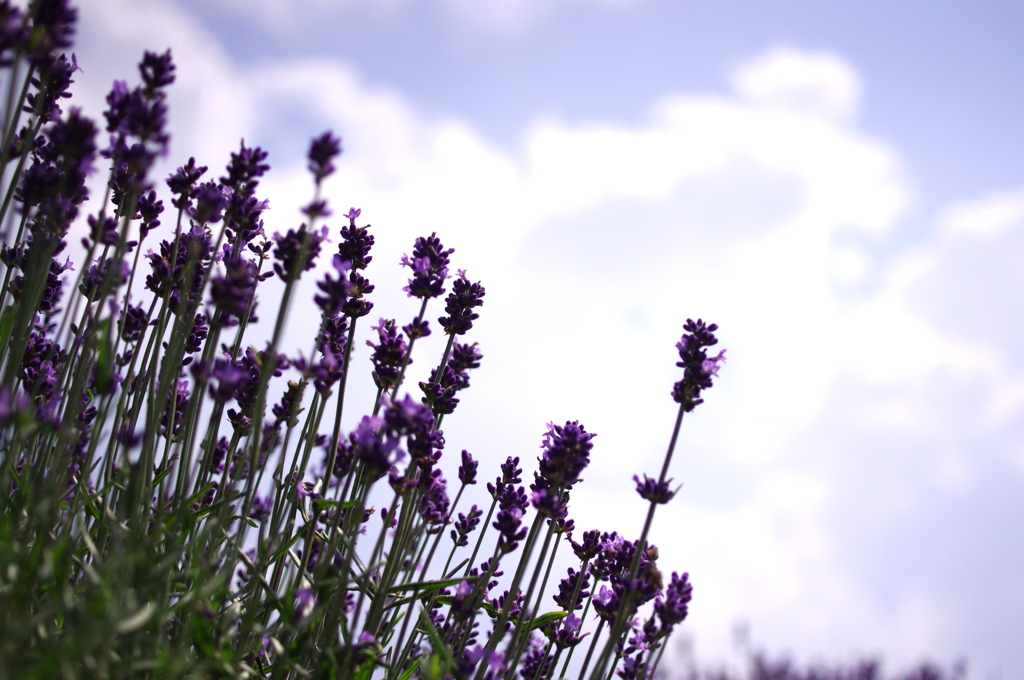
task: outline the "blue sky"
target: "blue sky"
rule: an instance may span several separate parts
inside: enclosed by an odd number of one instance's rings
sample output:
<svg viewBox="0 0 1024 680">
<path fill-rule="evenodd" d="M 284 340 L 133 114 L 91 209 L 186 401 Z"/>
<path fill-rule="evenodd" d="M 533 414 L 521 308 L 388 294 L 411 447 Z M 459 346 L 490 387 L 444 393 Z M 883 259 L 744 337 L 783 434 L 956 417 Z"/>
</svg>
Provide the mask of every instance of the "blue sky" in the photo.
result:
<svg viewBox="0 0 1024 680">
<path fill-rule="evenodd" d="M 404 274 L 394 265 L 416 236 L 434 231 L 455 250 L 454 265 L 487 285 L 487 301 L 475 335 L 486 357 L 470 395 L 445 428 L 451 451 L 467 448 L 482 458 L 488 476 L 508 454 L 533 458 L 546 422 L 577 418 L 598 435 L 593 466 L 572 510 L 579 526 L 637 533 L 643 517 L 629 477 L 657 471 L 673 417 L 674 346 L 687 315 L 718 321 L 729 360 L 707 402 L 686 421 L 673 475 L 686 485 L 654 525 L 665 568 L 692 572 L 696 596 L 687 631 L 699 659 L 736 661 L 729 637 L 736 621 L 748 621 L 755 644 L 807 660 L 840 660 L 881 653 L 896 667 L 926 656 L 945 661 L 964 656 L 976 678 L 1024 677 L 1024 356 L 1019 339 L 1024 328 L 1024 135 L 1019 124 L 1024 94 L 1024 11 L 1012 3 L 694 3 L 645 0 L 348 0 L 258 1 L 96 0 L 82 3 L 77 96 L 95 116 L 114 77 L 132 79 L 141 49 L 173 48 L 180 74 L 171 94 L 173 137 L 169 168 L 195 155 L 200 163 L 221 168 L 241 137 L 270 151 L 268 231 L 293 227 L 310 185 L 301 161 L 310 137 L 330 127 L 345 139 L 346 153 L 329 193 L 336 208 L 360 207 L 376 233 L 376 309 L 401 319 L 416 312 L 400 292 Z M 304 350 L 309 332 L 300 308 L 290 336 Z"/>
</svg>

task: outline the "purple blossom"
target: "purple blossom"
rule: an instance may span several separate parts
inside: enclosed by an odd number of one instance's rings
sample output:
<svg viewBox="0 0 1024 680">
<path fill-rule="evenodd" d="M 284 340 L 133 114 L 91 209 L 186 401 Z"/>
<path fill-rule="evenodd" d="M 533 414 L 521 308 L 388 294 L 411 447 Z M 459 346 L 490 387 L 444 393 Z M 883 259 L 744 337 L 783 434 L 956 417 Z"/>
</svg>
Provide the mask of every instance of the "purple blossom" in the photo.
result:
<svg viewBox="0 0 1024 680">
<path fill-rule="evenodd" d="M 688 612 L 688 605 L 692 598 L 692 586 L 689 582 L 689 573 L 678 574 L 673 572 L 670 583 L 665 589 L 664 598 L 660 597 L 655 601 L 654 610 L 661 621 L 664 629 L 669 630 L 686 619 Z"/>
<path fill-rule="evenodd" d="M 472 505 L 468 515 L 459 512 L 457 520 L 454 523 L 454 528 L 451 530 L 450 535 L 456 547 L 463 547 L 468 545 L 468 535 L 474 531 L 479 524 L 483 513 L 476 505 Z"/>
<path fill-rule="evenodd" d="M 380 318 L 378 325 L 371 327 L 377 332 L 378 338 L 377 344 L 367 339 L 367 345 L 374 350 L 371 359 L 374 367 L 373 376 L 375 383 L 380 390 L 388 391 L 397 386 L 399 377 L 403 366 L 403 362 L 412 363 L 412 359 L 406 360 L 408 346 L 402 333 L 398 329 L 395 320 Z"/>
<path fill-rule="evenodd" d="M 308 154 L 309 164 L 309 169 L 313 174 L 317 184 L 335 171 L 335 167 L 332 163 L 333 159 L 341 153 L 341 141 L 328 131 L 313 140 Z"/>
<path fill-rule="evenodd" d="M 74 54 L 69 62 L 65 54 L 61 54 L 59 58 L 47 61 L 31 79 L 31 83 L 38 91 L 28 93 L 26 97 L 26 103 L 22 110 L 28 113 L 38 113 L 42 122 L 49 122 L 58 118 L 62 112 L 59 105 L 59 99 L 72 97 L 69 91 L 70 86 L 73 82 L 72 77 L 76 71 L 81 71 Z"/>
<path fill-rule="evenodd" d="M 683 328 L 686 332 L 676 346 L 679 351 L 680 360 L 676 365 L 684 369 L 684 377 L 674 385 L 672 393 L 675 401 L 681 404 L 684 411 L 689 412 L 704 401 L 700 396 L 702 391 L 712 386 L 712 377 L 717 375 L 721 363 L 725 361 L 725 350 L 712 358 L 708 358 L 704 348 L 714 346 L 718 341 L 713 332 L 719 328 L 716 324 L 705 324 L 700 318 L 695 322 L 689 318 Z"/>
<path fill-rule="evenodd" d="M 120 333 L 122 338 L 125 342 L 132 343 L 137 342 L 148 323 L 148 319 L 146 315 L 146 311 L 141 305 L 135 306 L 129 305 L 124 311 L 122 317 L 122 321 Z"/>
<path fill-rule="evenodd" d="M 449 316 L 439 318 L 438 321 L 448 334 L 463 335 L 472 328 L 472 322 L 480 316 L 471 310 L 483 304 L 482 299 L 485 293 L 485 288 L 478 283 L 471 283 L 466 277 L 465 270 L 459 270 L 459 276 L 454 281 L 451 292 L 446 299 L 446 312 Z"/>
<path fill-rule="evenodd" d="M 597 529 L 592 531 L 584 532 L 582 541 L 578 543 L 574 541 L 570 541 L 574 552 L 578 559 L 584 562 L 588 561 L 597 555 L 601 548 L 600 533 Z"/>
<path fill-rule="evenodd" d="M 172 205 L 177 208 L 188 211 L 192 205 L 192 200 L 197 182 L 207 170 L 207 166 L 195 166 L 195 157 L 190 157 L 187 164 L 178 168 L 176 172 L 168 176 L 166 183 L 175 197 L 172 201 Z"/>
<path fill-rule="evenodd" d="M 407 266 L 413 270 L 413 276 L 409 280 L 408 285 L 402 289 L 407 292 L 409 297 L 427 299 L 439 296 L 444 292 L 444 283 L 448 276 L 449 255 L 454 252 L 454 249 L 445 249 L 437 237 L 435 232 L 428 237 L 418 237 L 414 243 L 412 258 L 404 254 L 400 262 L 402 266 Z"/>
<path fill-rule="evenodd" d="M 347 301 L 352 285 L 347 277 L 350 267 L 350 263 L 342 259 L 341 255 L 334 255 L 332 259 L 332 265 L 338 276 L 337 280 L 331 277 L 330 272 L 326 273 L 323 280 L 318 282 L 317 286 L 324 294 L 315 296 L 314 300 L 325 316 L 333 317 L 341 311 Z"/>
<path fill-rule="evenodd" d="M 669 489 L 672 479 L 661 482 L 651 478 L 644 474 L 644 479 L 642 482 L 637 475 L 632 476 L 636 484 L 637 493 L 646 500 L 659 504 L 664 504 L 671 500 L 678 491 L 678 487 L 674 490 Z"/>
<path fill-rule="evenodd" d="M 567 572 L 567 576 L 559 582 L 558 591 L 553 597 L 554 602 L 562 609 L 570 612 L 583 608 L 582 601 L 589 597 L 590 593 L 587 589 L 590 584 L 589 570 L 585 569 L 577 571 L 570 567 Z"/>
<path fill-rule="evenodd" d="M 399 442 L 398 437 L 383 432 L 384 419 L 364 416 L 354 431 L 350 434 L 350 439 L 355 456 L 362 462 L 365 473 L 370 481 L 375 481 L 388 472 L 393 464 L 404 458 L 404 453 L 398 448 Z"/>
<path fill-rule="evenodd" d="M 233 194 L 241 196 L 253 196 L 258 185 L 258 179 L 269 170 L 269 164 L 265 163 L 268 156 L 267 152 L 258 147 L 246 147 L 243 139 L 238 153 L 232 153 L 226 176 L 220 179 L 221 183 L 232 190 Z"/>
<path fill-rule="evenodd" d="M 596 434 L 587 432 L 577 421 L 567 421 L 563 427 L 548 423 L 548 429 L 543 436 L 541 446 L 543 453 L 539 463 L 538 472 L 535 476 L 535 489 L 554 488 L 568 490 L 579 481 L 579 475 L 589 463 L 589 456 L 593 446 L 591 442 Z"/>
<path fill-rule="evenodd" d="M 189 216 L 196 222 L 203 225 L 208 224 L 215 224 L 221 221 L 228 202 L 224 187 L 211 180 L 200 185 L 194 192 L 195 204 L 187 210 Z"/>
<path fill-rule="evenodd" d="M 352 270 L 349 275 L 349 298 L 342 307 L 342 314 L 351 318 L 358 318 L 366 315 L 373 309 L 373 303 L 363 298 L 374 290 L 374 286 L 368 280 L 355 270 L 354 265 Z"/>
<path fill-rule="evenodd" d="M 369 255 L 370 250 L 374 243 L 374 237 L 368 234 L 368 225 L 361 227 L 356 227 L 355 220 L 361 213 L 360 209 L 351 208 L 345 216 L 351 221 L 349 225 L 341 229 L 342 241 L 339 245 L 339 253 L 343 260 L 349 261 L 353 270 L 365 269 L 367 265 L 372 259 Z"/>
<path fill-rule="evenodd" d="M 431 333 L 428 320 L 417 318 L 408 324 L 402 327 L 403 331 L 410 340 L 426 337 L 428 337 Z"/>
<path fill-rule="evenodd" d="M 461 453 L 461 464 L 458 471 L 458 476 L 462 485 L 471 485 L 476 483 L 476 479 L 478 466 L 478 461 L 474 460 L 469 451 L 463 450 Z"/>
<path fill-rule="evenodd" d="M 229 246 L 225 246 L 225 257 L 223 263 L 223 273 L 217 273 L 210 277 L 210 299 L 217 311 L 213 318 L 213 323 L 219 327 L 229 327 L 237 325 L 254 304 L 255 292 L 258 281 L 258 263 L 231 254 Z"/>
<path fill-rule="evenodd" d="M 322 241 L 326 239 L 328 231 L 326 227 L 309 231 L 306 225 L 302 225 L 299 230 L 290 229 L 284 236 L 275 233 L 274 238 L 276 243 L 274 254 L 276 261 L 274 265 L 274 271 L 285 281 L 297 280 L 303 271 L 309 271 L 315 264 L 315 260 L 319 253 Z"/>
</svg>

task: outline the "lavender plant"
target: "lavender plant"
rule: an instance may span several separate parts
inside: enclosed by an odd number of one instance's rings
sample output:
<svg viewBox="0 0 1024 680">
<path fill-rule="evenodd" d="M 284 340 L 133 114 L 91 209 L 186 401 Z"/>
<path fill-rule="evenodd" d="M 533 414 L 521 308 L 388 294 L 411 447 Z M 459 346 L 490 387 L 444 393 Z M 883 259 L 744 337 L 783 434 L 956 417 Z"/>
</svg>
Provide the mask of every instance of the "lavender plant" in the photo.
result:
<svg viewBox="0 0 1024 680">
<path fill-rule="evenodd" d="M 655 510 L 676 495 L 668 474 L 684 414 L 699 405 L 725 357 L 707 353 L 717 342 L 714 324 L 688 320 L 678 347 L 683 375 L 671 391 L 679 410 L 659 475 L 633 479 L 649 510 L 638 538 L 575 527 L 569 499 L 589 462 L 595 435 L 578 422 L 548 424 L 528 490 L 519 457 L 508 458 L 487 488 L 491 503 L 466 507 L 481 471 L 479 460 L 462 450 L 457 488 L 448 485 L 439 464 L 446 445 L 442 421 L 455 412 L 484 356 L 471 335 L 486 291 L 463 270 L 449 275 L 450 249 L 435 234 L 417 239 L 400 263 L 412 271 L 405 291 L 420 304 L 411 321 L 382 317 L 370 328 L 371 372 L 377 391 L 351 432 L 342 427 L 358 325 L 374 308 L 367 272 L 375 239 L 358 208 L 349 209 L 336 231 L 323 187 L 342 151 L 332 132 L 312 140 L 308 155 L 313 194 L 291 230 L 267 235 L 260 181 L 269 168 L 267 151 L 241 145 L 219 178 L 192 159 L 160 183 L 151 176 L 155 161 L 168 153 L 167 94 L 176 74 L 171 53 L 143 55 L 137 86 L 114 82 L 101 126 L 67 103 L 78 62 L 70 50 L 77 14 L 65 0 L 33 0 L 25 10 L 0 0 L 0 67 L 7 80 L 0 159 L 3 279 L 0 306 L 0 677 L 204 677 L 457 679 L 649 678 L 657 668 L 673 629 L 685 620 L 692 591 L 687 573 L 663 576 L 649 535 Z M 308 349 L 281 346 L 300 279 L 311 276 L 321 256 L 331 258 L 313 299 L 321 321 Z M 432 334 L 427 307 L 448 340 L 438 360 L 416 356 L 431 367 L 428 379 L 410 388 L 404 381 L 417 340 Z M 281 298 L 258 343 L 252 343 L 260 297 L 268 288 Z M 101 157 L 107 180 L 95 214 L 80 215 Z M 559 580 L 555 556 L 569 548 L 578 562 Z M 81 245 L 82 258 L 72 265 L 68 242 Z"/>
</svg>

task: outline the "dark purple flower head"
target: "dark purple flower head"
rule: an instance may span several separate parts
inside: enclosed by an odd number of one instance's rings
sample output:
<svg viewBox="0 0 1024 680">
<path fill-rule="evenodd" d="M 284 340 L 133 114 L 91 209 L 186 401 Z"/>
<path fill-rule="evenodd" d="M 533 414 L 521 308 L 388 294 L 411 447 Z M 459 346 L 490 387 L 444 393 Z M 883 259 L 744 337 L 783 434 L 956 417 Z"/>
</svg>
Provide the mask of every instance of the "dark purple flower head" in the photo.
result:
<svg viewBox="0 0 1024 680">
<path fill-rule="evenodd" d="M 239 152 L 231 154 L 231 158 L 227 168 L 227 176 L 221 178 L 221 183 L 232 190 L 235 194 L 247 196 L 253 195 L 258 185 L 258 179 L 269 170 L 270 165 L 265 162 L 268 156 L 267 152 L 258 147 L 252 148 L 246 147 L 243 139 L 241 143 Z"/>
<path fill-rule="evenodd" d="M 393 389 L 397 384 L 404 363 L 412 363 L 411 359 L 407 359 L 408 345 L 402 333 L 398 330 L 396 322 L 392 319 L 385 319 L 381 318 L 377 326 L 372 327 L 378 334 L 378 343 L 367 340 L 367 345 L 374 349 L 371 359 L 374 367 L 373 375 L 374 381 L 378 388 L 387 391 Z"/>
<path fill-rule="evenodd" d="M 30 28 L 25 21 L 21 10 L 9 0 L 3 0 L 0 4 L 0 68 L 5 68 L 11 66 L 13 62 L 13 56 L 22 50 L 28 41 L 30 33 Z"/>
<path fill-rule="evenodd" d="M 396 436 L 387 434 L 383 431 L 384 419 L 365 416 L 350 436 L 350 440 L 355 456 L 362 462 L 364 471 L 369 481 L 375 481 L 387 473 L 393 464 L 399 461 L 404 457 L 404 453 L 398 448 L 399 440 Z"/>
<path fill-rule="evenodd" d="M 193 195 L 197 182 L 207 170 L 207 166 L 195 166 L 195 157 L 190 157 L 187 164 L 178 168 L 176 172 L 168 176 L 166 183 L 175 197 L 171 200 L 173 206 L 180 209 L 190 209 Z"/>
<path fill-rule="evenodd" d="M 592 531 L 584 532 L 583 539 L 579 544 L 575 541 L 570 541 L 574 552 L 578 559 L 584 562 L 588 561 L 597 555 L 600 550 L 601 541 L 600 533 L 597 529 Z"/>
<path fill-rule="evenodd" d="M 202 348 L 202 344 L 208 334 L 209 327 L 207 316 L 201 312 L 195 315 L 191 331 L 185 343 L 186 353 L 191 354 L 197 352 Z"/>
<path fill-rule="evenodd" d="M 589 462 L 589 456 L 593 446 L 591 442 L 595 434 L 586 432 L 585 428 L 576 421 L 567 421 L 563 427 L 548 423 L 548 429 L 543 436 L 541 447 L 544 451 L 539 463 L 539 469 L 535 479 L 537 488 L 552 487 L 567 490 L 577 483 L 580 474 Z"/>
<path fill-rule="evenodd" d="M 134 306 L 129 305 L 125 310 L 122 318 L 121 335 L 122 339 L 126 342 L 131 343 L 137 342 L 149 321 L 146 315 L 146 311 L 142 305 Z"/>
<path fill-rule="evenodd" d="M 80 292 L 89 299 L 95 301 L 105 292 L 110 293 L 126 283 L 132 270 L 126 261 L 109 259 L 96 260 L 96 264 L 91 266 L 84 277 L 79 287 Z"/>
<path fill-rule="evenodd" d="M 348 324 L 346 316 L 335 315 L 333 316 L 325 316 L 322 322 L 320 334 L 317 341 L 317 348 L 320 352 L 325 353 L 330 352 L 337 356 L 342 356 L 347 339 Z"/>
<path fill-rule="evenodd" d="M 519 457 L 510 457 L 500 466 L 502 475 L 496 479 L 495 484 L 488 483 L 487 488 L 492 498 L 497 499 L 503 494 L 506 488 L 512 485 L 519 484 L 522 480 L 521 476 L 522 470 L 519 466 L 520 461 Z"/>
<path fill-rule="evenodd" d="M 423 402 L 437 415 L 445 415 L 453 413 L 459 402 L 455 395 L 457 390 L 458 376 L 450 366 L 445 365 L 441 379 L 437 381 L 436 368 L 432 372 L 432 380 L 418 383 L 424 394 Z"/>
<path fill-rule="evenodd" d="M 512 506 L 497 513 L 496 518 L 492 524 L 493 528 L 499 531 L 500 535 L 498 549 L 501 553 L 506 554 L 515 550 L 519 542 L 526 537 L 528 530 L 521 525 L 524 512 L 519 506 Z"/>
<path fill-rule="evenodd" d="M 448 276 L 449 256 L 455 249 L 445 249 L 434 232 L 430 237 L 418 237 L 414 243 L 412 258 L 404 254 L 400 262 L 402 266 L 410 267 L 413 271 L 413 277 L 409 279 L 408 285 L 403 288 L 409 296 L 424 299 L 436 297 L 444 293 L 444 283 Z"/>
<path fill-rule="evenodd" d="M 467 344 L 456 342 L 453 345 L 451 354 L 448 364 L 456 374 L 458 378 L 456 385 L 457 390 L 465 389 L 469 387 L 469 371 L 473 369 L 479 368 L 481 360 L 483 356 L 478 347 L 477 343 Z"/>
<path fill-rule="evenodd" d="M 223 262 L 224 271 L 210 277 L 210 298 L 217 311 L 213 318 L 213 323 L 219 327 L 230 327 L 236 325 L 243 318 L 253 302 L 257 280 L 258 264 L 240 256 L 233 257 L 229 247 L 225 246 L 226 255 Z"/>
<path fill-rule="evenodd" d="M 155 191 L 151 191 L 147 194 L 143 194 L 139 196 L 136 202 L 137 217 L 141 217 L 140 232 L 143 238 L 151 231 L 160 226 L 160 222 L 159 217 L 162 213 L 164 209 L 163 201 L 157 199 Z"/>
<path fill-rule="evenodd" d="M 459 468 L 458 474 L 460 481 L 463 485 L 471 485 L 476 483 L 478 465 L 478 461 L 474 460 L 469 451 L 463 450 L 461 454 L 462 458 L 462 462 Z"/>
<path fill-rule="evenodd" d="M 143 92 L 150 98 L 160 95 L 160 90 L 173 83 L 175 79 L 175 66 L 172 60 L 170 48 L 164 54 L 160 55 L 147 51 L 139 65 L 139 69 L 143 83 Z"/>
<path fill-rule="evenodd" d="M 188 214 L 196 223 L 204 225 L 218 223 L 223 218 L 224 210 L 228 203 L 224 188 L 215 182 L 209 181 L 200 185 L 194 192 L 195 206 L 188 209 Z"/>
<path fill-rule="evenodd" d="M 636 484 L 636 489 L 639 495 L 646 500 L 659 504 L 664 504 L 671 500 L 678 491 L 678 487 L 674 490 L 669 489 L 672 478 L 660 483 L 644 474 L 644 479 L 642 483 L 638 476 L 634 475 L 633 478 Z"/>
<path fill-rule="evenodd" d="M 276 243 L 274 254 L 276 261 L 274 267 L 275 273 L 285 281 L 297 280 L 303 271 L 309 271 L 315 264 L 315 260 L 319 253 L 322 241 L 326 239 L 328 231 L 326 227 L 309 231 L 304 223 L 299 230 L 289 229 L 285 236 L 275 233 L 274 238 Z"/>
<path fill-rule="evenodd" d="M 658 597 L 654 605 L 654 610 L 662 623 L 662 628 L 669 630 L 686 618 L 688 613 L 688 605 L 692 598 L 692 586 L 689 582 L 688 573 L 678 574 L 673 572 L 670 583 L 665 590 L 664 598 Z"/>
<path fill-rule="evenodd" d="M 560 581 L 557 594 L 553 596 L 554 602 L 562 609 L 570 612 L 582 609 L 584 600 L 591 594 L 587 589 L 590 584 L 589 572 L 585 568 L 578 571 L 570 567 L 565 578 Z"/>
<path fill-rule="evenodd" d="M 521 658 L 519 662 L 519 675 L 522 680 L 534 680 L 540 678 L 552 678 L 554 657 L 540 640 L 531 636 L 528 650 Z"/>
<path fill-rule="evenodd" d="M 712 379 L 718 372 L 720 363 L 725 362 L 725 351 L 710 359 L 707 355 L 704 348 L 714 346 L 718 341 L 714 334 L 718 328 L 716 324 L 707 325 L 700 318 L 695 322 L 689 318 L 684 326 L 685 332 L 677 346 L 681 360 L 676 365 L 684 369 L 684 377 L 674 385 L 672 394 L 675 401 L 681 404 L 684 411 L 689 412 L 704 401 L 700 396 L 702 390 L 712 387 Z"/>
<path fill-rule="evenodd" d="M 272 412 L 275 418 L 275 426 L 280 426 L 285 423 L 289 428 L 298 426 L 298 419 L 300 414 L 303 410 L 302 405 L 303 394 L 306 383 L 302 382 L 289 381 L 288 386 L 284 393 L 280 402 L 272 407 Z"/>
<path fill-rule="evenodd" d="M 462 547 L 468 545 L 468 535 L 473 532 L 480 523 L 480 519 L 483 513 L 475 504 L 470 509 L 468 516 L 460 512 L 454 524 L 454 529 L 451 530 L 450 535 L 456 547 Z"/>
<path fill-rule="evenodd" d="M 342 259 L 341 255 L 334 255 L 332 259 L 332 265 L 338 276 L 337 280 L 331 277 L 330 272 L 326 273 L 323 280 L 318 282 L 317 286 L 324 294 L 315 296 L 314 300 L 326 317 L 333 317 L 340 313 L 348 299 L 352 285 L 347 276 L 350 269 L 350 263 Z"/>
<path fill-rule="evenodd" d="M 181 233 L 179 238 L 174 242 L 164 240 L 159 247 L 159 254 L 150 251 L 146 257 L 150 260 L 151 274 L 146 277 L 146 287 L 160 297 L 169 296 L 171 310 L 176 314 L 179 310 L 181 294 L 186 292 L 189 305 L 198 305 L 204 277 L 212 256 L 211 235 L 201 226 L 196 224 L 189 231 Z"/>
<path fill-rule="evenodd" d="M 438 319 L 439 324 L 445 329 L 446 333 L 456 335 L 463 335 L 472 328 L 473 323 L 479 316 L 473 309 L 483 304 L 482 299 L 485 293 L 485 289 L 479 282 L 471 283 L 466 277 L 465 270 L 459 270 L 459 276 L 454 281 L 451 292 L 446 299 L 446 312 L 449 316 Z"/>
<path fill-rule="evenodd" d="M 401 399 L 395 401 L 385 397 L 383 417 L 386 431 L 394 436 L 424 437 L 433 431 L 435 423 L 434 417 L 428 409 L 407 394 Z"/>
<path fill-rule="evenodd" d="M 29 57 L 33 64 L 37 66 L 45 63 L 56 53 L 71 47 L 76 28 L 77 10 L 69 5 L 68 0 L 38 0 L 30 4 L 29 11 L 31 16 L 33 29 L 29 45 Z"/>
<path fill-rule="evenodd" d="M 366 315 L 373 309 L 373 303 L 363 297 L 374 291 L 374 286 L 354 268 L 349 274 L 349 298 L 344 304 L 342 308 L 342 314 L 351 318 L 358 318 Z"/>
<path fill-rule="evenodd" d="M 539 515 L 555 520 L 566 518 L 567 509 L 562 501 L 559 493 L 547 488 L 541 488 L 531 493 L 531 502 L 537 511 Z"/>
<path fill-rule="evenodd" d="M 368 234 L 368 225 L 357 227 L 354 220 L 361 214 L 361 210 L 351 208 L 345 216 L 349 218 L 351 224 L 341 229 L 342 241 L 339 245 L 339 253 L 343 259 L 349 261 L 353 270 L 365 269 L 367 265 L 372 259 L 369 254 L 375 240 L 373 236 Z"/>
<path fill-rule="evenodd" d="M 313 174 L 317 184 L 335 171 L 335 167 L 332 163 L 333 159 L 341 153 L 341 141 L 328 131 L 312 141 L 308 155 L 309 163 L 309 169 Z"/>
<path fill-rule="evenodd" d="M 74 54 L 69 62 L 65 54 L 61 54 L 59 58 L 47 62 L 36 75 L 32 76 L 31 83 L 39 91 L 27 93 L 26 104 L 22 109 L 28 113 L 38 113 L 42 122 L 49 122 L 57 119 L 62 112 L 58 101 L 63 98 L 70 98 L 71 94 L 68 90 L 73 81 L 72 77 L 75 72 L 81 70 Z"/>
<path fill-rule="evenodd" d="M 417 318 L 408 324 L 402 327 L 403 331 L 410 340 L 426 337 L 428 337 L 431 333 L 428 320 Z"/>
</svg>

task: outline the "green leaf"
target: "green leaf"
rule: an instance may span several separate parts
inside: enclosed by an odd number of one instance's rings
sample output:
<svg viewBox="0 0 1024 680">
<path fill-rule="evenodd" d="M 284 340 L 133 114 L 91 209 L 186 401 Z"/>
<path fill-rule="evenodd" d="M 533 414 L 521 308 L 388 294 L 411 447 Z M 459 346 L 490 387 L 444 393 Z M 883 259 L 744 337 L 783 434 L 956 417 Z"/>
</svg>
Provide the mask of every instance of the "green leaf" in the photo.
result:
<svg viewBox="0 0 1024 680">
<path fill-rule="evenodd" d="M 15 311 L 13 305 L 8 305 L 0 315 L 0 347 L 6 348 L 10 340 L 15 320 Z"/>
<path fill-rule="evenodd" d="M 114 370 L 113 353 L 113 340 L 111 336 L 111 319 L 103 319 L 99 324 L 97 363 L 96 362 L 95 383 L 96 389 L 100 394 L 105 394 L 111 391 Z"/>
<path fill-rule="evenodd" d="M 535 618 L 530 627 L 530 631 L 546 626 L 551 623 L 558 621 L 564 618 L 568 615 L 568 612 L 562 611 L 552 611 Z"/>
</svg>

